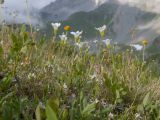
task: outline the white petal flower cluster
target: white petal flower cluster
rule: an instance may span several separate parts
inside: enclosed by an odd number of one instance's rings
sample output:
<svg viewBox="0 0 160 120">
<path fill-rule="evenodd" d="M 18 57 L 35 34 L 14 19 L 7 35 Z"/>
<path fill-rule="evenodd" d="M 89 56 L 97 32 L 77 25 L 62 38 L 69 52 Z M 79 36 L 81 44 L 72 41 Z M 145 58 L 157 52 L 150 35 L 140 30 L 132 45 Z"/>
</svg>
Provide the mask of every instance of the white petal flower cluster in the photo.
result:
<svg viewBox="0 0 160 120">
<path fill-rule="evenodd" d="M 52 26 L 54 30 L 58 30 L 58 29 L 61 25 L 61 23 L 51 23 Z"/>
<path fill-rule="evenodd" d="M 107 28 L 107 26 L 105 25 L 101 26 L 103 27 L 96 28 L 94 28 L 100 32 L 102 32 L 106 30 Z"/>
<path fill-rule="evenodd" d="M 138 51 L 142 50 L 143 48 L 143 46 L 138 44 L 132 44 L 129 46 L 133 47 Z"/>
<path fill-rule="evenodd" d="M 81 36 L 83 32 L 84 31 L 78 31 L 74 32 L 70 32 L 74 37 L 76 39 L 81 38 Z"/>
<path fill-rule="evenodd" d="M 108 46 L 111 44 L 111 39 L 104 39 L 106 40 L 102 40 L 105 45 Z"/>
<path fill-rule="evenodd" d="M 68 38 L 66 37 L 68 36 L 63 33 L 62 35 L 59 35 L 59 37 L 61 40 L 62 41 L 67 41 Z"/>
</svg>

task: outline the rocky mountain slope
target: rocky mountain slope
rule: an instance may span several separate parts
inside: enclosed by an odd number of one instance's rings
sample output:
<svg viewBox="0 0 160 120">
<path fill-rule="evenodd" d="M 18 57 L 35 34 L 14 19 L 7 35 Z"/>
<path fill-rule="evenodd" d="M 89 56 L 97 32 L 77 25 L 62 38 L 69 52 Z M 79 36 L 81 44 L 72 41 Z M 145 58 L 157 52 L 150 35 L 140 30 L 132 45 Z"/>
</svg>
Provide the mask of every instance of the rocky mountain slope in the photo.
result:
<svg viewBox="0 0 160 120">
<path fill-rule="evenodd" d="M 71 14 L 81 11 L 87 11 L 85 12 L 93 10 L 98 6 L 104 3 L 105 2 L 107 1 L 105 0 L 55 0 L 57 1 L 53 2 L 42 9 L 41 12 L 42 16 L 45 16 L 47 19 L 47 21 L 56 20 L 66 20 Z"/>
<path fill-rule="evenodd" d="M 109 3 L 116 3 L 122 5 L 128 5 L 134 7 L 136 7 L 142 10 L 150 12 L 160 13 L 160 9 L 159 4 L 160 6 L 160 0 L 55 0 L 57 1 L 53 2 L 42 9 L 41 10 L 41 14 L 45 15 L 47 16 L 49 20 L 61 20 L 66 19 L 72 14 L 76 12 L 83 11 L 89 11 L 93 10 L 99 6 L 106 2 Z"/>
</svg>

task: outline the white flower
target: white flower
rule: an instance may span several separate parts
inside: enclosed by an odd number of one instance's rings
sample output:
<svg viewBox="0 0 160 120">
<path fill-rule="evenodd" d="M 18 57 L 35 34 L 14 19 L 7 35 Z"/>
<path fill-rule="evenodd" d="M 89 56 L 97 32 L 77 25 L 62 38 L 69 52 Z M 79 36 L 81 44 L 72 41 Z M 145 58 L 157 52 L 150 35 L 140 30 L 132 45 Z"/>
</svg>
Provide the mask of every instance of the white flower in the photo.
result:
<svg viewBox="0 0 160 120">
<path fill-rule="evenodd" d="M 39 102 L 39 104 L 40 108 L 45 109 L 45 105 L 41 102 Z"/>
<path fill-rule="evenodd" d="M 92 74 L 94 75 L 90 75 L 90 78 L 93 79 L 97 77 L 96 73 Z"/>
<path fill-rule="evenodd" d="M 78 31 L 74 32 L 70 32 L 76 39 L 79 38 L 81 38 L 81 36 L 83 32 L 84 31 Z"/>
<path fill-rule="evenodd" d="M 38 32 L 41 30 L 38 28 L 35 30 Z"/>
<path fill-rule="evenodd" d="M 96 103 L 100 102 L 99 101 L 96 97 L 95 102 Z"/>
<path fill-rule="evenodd" d="M 143 49 L 143 46 L 138 44 L 131 44 L 130 46 L 135 48 L 135 49 L 139 51 Z"/>
<path fill-rule="evenodd" d="M 101 26 L 103 27 L 96 28 L 94 28 L 100 32 L 104 32 L 106 30 L 107 26 L 105 25 Z"/>
<path fill-rule="evenodd" d="M 29 73 L 28 75 L 28 79 L 35 79 L 36 77 L 37 76 L 33 73 Z"/>
<path fill-rule="evenodd" d="M 142 119 L 141 115 L 138 113 L 136 113 L 135 116 L 136 119 Z"/>
<path fill-rule="evenodd" d="M 93 43 L 97 43 L 98 41 L 99 40 L 94 40 Z"/>
<path fill-rule="evenodd" d="M 65 82 L 63 85 L 63 87 L 65 90 L 68 89 L 68 88 Z"/>
<path fill-rule="evenodd" d="M 79 49 L 83 47 L 85 44 L 89 49 L 90 47 L 88 42 L 79 42 L 81 43 L 76 42 L 75 45 L 79 47 Z"/>
<path fill-rule="evenodd" d="M 110 119 L 114 119 L 114 117 L 113 113 L 110 112 L 108 116 Z"/>
<path fill-rule="evenodd" d="M 79 47 L 79 49 L 83 47 L 83 44 L 81 43 L 76 42 L 75 45 Z"/>
<path fill-rule="evenodd" d="M 60 39 L 63 41 L 67 41 L 68 38 L 67 37 L 64 33 L 61 35 L 59 35 Z"/>
<path fill-rule="evenodd" d="M 2 41 L 4 40 L 0 41 L 0 45 L 3 45 L 4 42 Z"/>
<path fill-rule="evenodd" d="M 110 45 L 111 41 L 111 39 L 105 39 L 107 40 L 102 40 L 103 42 L 106 46 Z"/>
<path fill-rule="evenodd" d="M 73 99 L 77 96 L 73 93 L 72 92 L 71 96 Z"/>
<path fill-rule="evenodd" d="M 51 24 L 54 29 L 54 30 L 58 30 L 58 29 L 61 25 L 61 23 L 51 23 Z"/>
<path fill-rule="evenodd" d="M 22 63 L 21 61 L 21 65 L 24 65 L 23 61 Z"/>
</svg>

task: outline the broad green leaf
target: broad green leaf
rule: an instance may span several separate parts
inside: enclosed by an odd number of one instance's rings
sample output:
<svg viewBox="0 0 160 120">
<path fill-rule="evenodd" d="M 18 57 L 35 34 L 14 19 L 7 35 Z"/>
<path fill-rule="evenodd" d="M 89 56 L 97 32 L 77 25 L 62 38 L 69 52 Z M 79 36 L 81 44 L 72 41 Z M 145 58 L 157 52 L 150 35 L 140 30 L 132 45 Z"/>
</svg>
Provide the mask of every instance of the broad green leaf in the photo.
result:
<svg viewBox="0 0 160 120">
<path fill-rule="evenodd" d="M 59 99 L 57 98 L 51 98 L 53 99 L 49 99 L 47 103 L 54 111 L 58 113 L 59 109 L 58 111 L 59 107 Z"/>
<path fill-rule="evenodd" d="M 92 104 L 88 104 L 84 109 L 83 108 L 82 115 L 86 116 L 90 114 L 91 114 L 91 111 L 92 113 L 95 109 L 96 105 L 96 103 L 90 103 Z"/>
<path fill-rule="evenodd" d="M 143 105 L 144 107 L 148 105 L 150 101 L 150 91 L 149 94 L 148 92 L 143 100 Z"/>
<path fill-rule="evenodd" d="M 10 75 L 7 76 L 0 81 L 0 90 L 5 90 L 9 88 L 11 84 L 12 80 L 12 76 Z"/>
<path fill-rule="evenodd" d="M 57 116 L 56 115 L 56 114 L 51 107 L 47 104 L 46 108 L 46 112 L 47 120 L 58 120 Z"/>
<path fill-rule="evenodd" d="M 21 53 L 26 54 L 28 50 L 27 47 L 28 46 L 24 46 L 23 48 L 22 46 Z"/>
<path fill-rule="evenodd" d="M 0 99 L 0 108 L 1 106 L 5 100 L 6 100 L 14 95 L 14 92 L 10 92 L 12 93 L 9 93 L 5 96 Z"/>
<path fill-rule="evenodd" d="M 61 120 L 62 118 L 62 120 L 66 120 L 68 116 L 68 112 L 67 109 L 64 109 L 62 116 Z"/>
<path fill-rule="evenodd" d="M 137 108 L 138 113 L 139 112 L 143 112 L 144 110 L 143 105 L 138 105 Z"/>
<path fill-rule="evenodd" d="M 38 105 L 36 109 L 36 114 L 35 112 L 36 116 L 36 120 L 42 120 L 41 117 L 41 109 L 39 105 Z"/>
<path fill-rule="evenodd" d="M 3 49 L 1 45 L 0 46 L 0 59 L 3 55 Z"/>
</svg>

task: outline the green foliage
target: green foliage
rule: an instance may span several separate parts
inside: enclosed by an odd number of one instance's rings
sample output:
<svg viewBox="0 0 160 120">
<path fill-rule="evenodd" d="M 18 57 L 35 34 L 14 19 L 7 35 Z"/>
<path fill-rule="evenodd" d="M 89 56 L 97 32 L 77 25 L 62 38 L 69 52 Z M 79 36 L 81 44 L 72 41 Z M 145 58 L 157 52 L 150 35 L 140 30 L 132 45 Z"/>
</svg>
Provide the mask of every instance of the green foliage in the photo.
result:
<svg viewBox="0 0 160 120">
<path fill-rule="evenodd" d="M 13 78 L 12 77 L 10 74 L 8 75 L 1 80 L 0 83 L 0 92 L 3 91 L 7 90 L 7 88 L 8 90 L 10 86 Z"/>
<path fill-rule="evenodd" d="M 152 119 L 157 120 L 155 119 L 160 119 L 160 111 L 159 113 L 160 109 L 160 106 L 159 101 L 154 101 L 156 102 L 151 101 L 151 93 L 149 93 L 151 92 L 147 93 L 143 100 L 143 102 L 139 105 L 137 107 L 137 111 L 143 115 L 144 115 L 144 118 L 148 119 Z"/>
<path fill-rule="evenodd" d="M 104 75 L 103 75 L 105 79 L 105 83 L 106 87 L 110 94 L 109 98 L 110 96 L 113 103 L 114 102 L 116 103 L 114 104 L 122 103 L 125 98 L 126 95 L 127 97 L 127 94 L 129 91 L 127 86 L 124 85 L 126 84 L 121 81 L 120 82 L 114 73 L 113 72 L 112 76 L 108 76 L 105 72 Z"/>
<path fill-rule="evenodd" d="M 61 42 L 52 40 L 47 40 L 46 37 L 39 38 L 36 32 L 33 34 L 29 33 L 24 25 L 20 30 L 9 31 L 4 42 L 5 44 L 9 44 L 9 53 L 4 57 L 5 45 L 0 47 L 0 55 L 3 62 L 2 62 L 0 70 L 0 119 L 5 120 L 16 120 L 21 119 L 28 120 L 32 119 L 43 120 L 94 120 L 121 119 L 136 119 L 134 115 L 144 119 L 159 119 L 160 117 L 159 84 L 160 86 L 159 78 L 160 74 L 158 68 L 158 62 L 149 60 L 144 63 L 134 52 L 131 52 L 129 47 L 127 47 L 128 51 L 121 51 L 115 52 L 113 46 L 106 48 L 102 47 L 96 49 L 100 51 L 98 54 L 89 53 L 88 49 L 84 48 L 79 49 L 71 43 L 61 44 Z"/>
<path fill-rule="evenodd" d="M 58 119 L 55 112 L 54 111 L 51 107 L 52 106 L 47 105 L 46 108 L 46 112 L 47 120 L 58 120 Z"/>
</svg>

